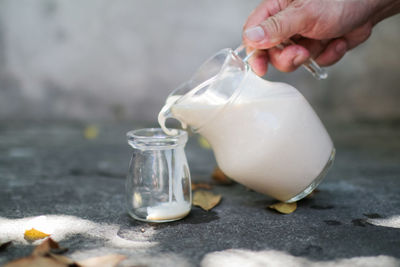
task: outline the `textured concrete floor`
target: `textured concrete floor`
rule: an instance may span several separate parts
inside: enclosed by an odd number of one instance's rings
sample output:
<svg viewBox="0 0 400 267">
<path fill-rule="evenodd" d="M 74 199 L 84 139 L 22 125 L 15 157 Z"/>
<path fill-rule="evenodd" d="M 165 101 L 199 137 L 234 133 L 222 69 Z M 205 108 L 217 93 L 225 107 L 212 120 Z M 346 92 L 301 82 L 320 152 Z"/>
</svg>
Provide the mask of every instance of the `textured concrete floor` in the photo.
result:
<svg viewBox="0 0 400 267">
<path fill-rule="evenodd" d="M 265 208 L 273 199 L 248 190 L 241 185 L 225 186 L 214 186 L 213 191 L 223 195 L 223 201 L 209 213 L 194 207 L 188 217 L 181 221 L 165 224 L 149 224 L 135 221 L 128 216 L 124 208 L 124 183 L 130 157 L 130 149 L 125 141 L 125 132 L 131 129 L 145 127 L 140 124 L 99 124 L 99 137 L 90 141 L 83 137 L 84 123 L 24 123 L 2 122 L 0 126 L 0 242 L 14 240 L 13 245 L 0 253 L 0 265 L 12 259 L 29 254 L 32 248 L 23 238 L 23 231 L 32 226 L 53 232 L 53 238 L 69 249 L 67 255 L 77 259 L 110 253 L 120 253 L 129 257 L 122 265 L 159 266 L 225 266 L 243 261 L 254 266 L 317 266 L 321 265 L 352 266 L 400 266 L 400 124 L 368 122 L 352 124 L 333 123 L 327 124 L 337 148 L 337 158 L 334 166 L 312 199 L 301 201 L 297 210 L 291 215 L 281 215 Z M 200 148 L 193 137 L 186 148 L 193 181 L 206 181 L 215 164 L 211 152 Z"/>
</svg>

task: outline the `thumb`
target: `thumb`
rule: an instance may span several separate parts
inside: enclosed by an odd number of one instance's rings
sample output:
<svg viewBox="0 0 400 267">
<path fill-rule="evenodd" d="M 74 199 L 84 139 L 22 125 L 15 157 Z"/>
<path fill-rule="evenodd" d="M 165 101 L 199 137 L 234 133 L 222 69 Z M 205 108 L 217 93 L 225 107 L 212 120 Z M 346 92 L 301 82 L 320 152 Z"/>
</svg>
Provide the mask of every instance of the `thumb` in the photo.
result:
<svg viewBox="0 0 400 267">
<path fill-rule="evenodd" d="M 300 33 L 304 30 L 311 18 L 310 18 L 301 10 L 289 6 L 289 7 L 279 12 L 274 15 L 267 18 L 267 19 L 256 26 L 245 29 L 244 34 L 244 41 L 247 46 L 253 47 L 257 49 L 267 49 L 272 47 L 288 39 L 294 35 Z"/>
</svg>

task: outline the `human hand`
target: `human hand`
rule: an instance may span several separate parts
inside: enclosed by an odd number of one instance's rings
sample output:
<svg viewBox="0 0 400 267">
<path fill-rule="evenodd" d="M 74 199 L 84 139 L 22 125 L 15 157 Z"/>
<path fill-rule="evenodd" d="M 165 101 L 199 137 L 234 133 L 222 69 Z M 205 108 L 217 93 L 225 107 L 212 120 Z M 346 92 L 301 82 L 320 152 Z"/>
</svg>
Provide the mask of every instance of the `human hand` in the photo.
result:
<svg viewBox="0 0 400 267">
<path fill-rule="evenodd" d="M 248 50 L 257 49 L 250 62 L 254 71 L 261 76 L 266 73 L 269 62 L 279 70 L 285 72 L 293 71 L 311 57 L 321 66 L 329 66 L 340 60 L 347 51 L 357 46 L 368 39 L 375 24 L 381 20 L 400 11 L 400 1 L 392 0 L 355 0 L 351 1 L 335 0 L 264 0 L 250 15 L 244 27 L 243 41 Z M 287 46 L 282 50 L 274 47 L 290 38 L 297 44 Z"/>
</svg>

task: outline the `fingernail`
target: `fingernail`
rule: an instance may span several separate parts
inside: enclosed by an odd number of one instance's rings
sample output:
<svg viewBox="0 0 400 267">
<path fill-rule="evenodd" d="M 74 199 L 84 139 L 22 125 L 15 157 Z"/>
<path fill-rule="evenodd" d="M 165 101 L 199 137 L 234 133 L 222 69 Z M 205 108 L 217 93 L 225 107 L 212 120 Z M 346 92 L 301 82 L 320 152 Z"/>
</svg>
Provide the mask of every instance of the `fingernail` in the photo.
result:
<svg viewBox="0 0 400 267">
<path fill-rule="evenodd" d="M 336 47 L 336 52 L 340 54 L 342 54 L 346 52 L 346 43 L 342 42 L 341 42 L 337 44 Z"/>
<path fill-rule="evenodd" d="M 265 38 L 265 34 L 263 28 L 259 26 L 255 26 L 257 27 L 253 27 L 246 30 L 245 31 L 244 33 L 247 39 L 254 42 L 258 42 L 264 39 Z"/>
<path fill-rule="evenodd" d="M 296 67 L 301 66 L 299 65 L 303 64 L 306 59 L 307 58 L 303 55 L 297 55 L 293 60 L 293 65 Z"/>
</svg>

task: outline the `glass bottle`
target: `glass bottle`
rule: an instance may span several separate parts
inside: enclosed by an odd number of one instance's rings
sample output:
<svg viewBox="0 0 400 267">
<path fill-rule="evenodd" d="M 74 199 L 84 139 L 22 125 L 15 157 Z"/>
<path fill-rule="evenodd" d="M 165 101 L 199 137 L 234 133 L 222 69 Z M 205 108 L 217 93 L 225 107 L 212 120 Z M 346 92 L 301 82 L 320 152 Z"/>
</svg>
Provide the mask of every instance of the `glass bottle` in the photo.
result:
<svg viewBox="0 0 400 267">
<path fill-rule="evenodd" d="M 184 148 L 188 138 L 187 132 L 182 130 L 175 130 L 175 135 L 166 135 L 161 129 L 155 128 L 148 128 L 131 131 L 127 133 L 128 144 L 133 148 L 133 152 L 126 182 L 126 197 L 128 213 L 135 219 L 148 222 L 165 222 L 178 220 L 186 216 L 190 212 L 191 206 L 191 179 Z"/>
</svg>

